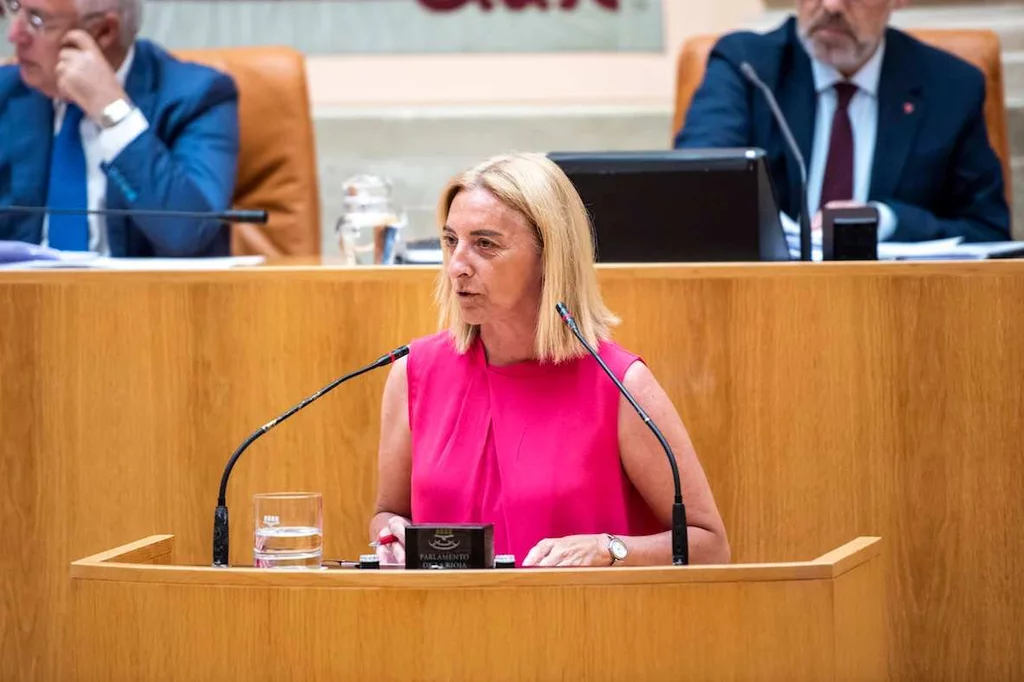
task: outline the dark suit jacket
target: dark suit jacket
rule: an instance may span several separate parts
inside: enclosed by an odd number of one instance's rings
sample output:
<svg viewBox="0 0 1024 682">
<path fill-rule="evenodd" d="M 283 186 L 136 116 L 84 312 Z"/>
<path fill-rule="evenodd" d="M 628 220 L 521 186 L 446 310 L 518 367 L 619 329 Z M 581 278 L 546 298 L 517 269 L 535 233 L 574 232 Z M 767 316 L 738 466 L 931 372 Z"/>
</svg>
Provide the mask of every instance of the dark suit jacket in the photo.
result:
<svg viewBox="0 0 1024 682">
<path fill-rule="evenodd" d="M 985 81 L 981 71 L 954 56 L 926 45 L 891 27 L 887 32 L 879 86 L 877 138 L 868 198 L 890 206 L 899 220 L 893 241 L 918 241 L 961 235 L 968 241 L 995 241 L 1009 239 L 1009 218 L 1001 166 L 988 141 L 984 117 Z M 677 148 L 724 147 L 760 147 L 767 152 L 780 209 L 794 218 L 798 213 L 800 180 L 798 166 L 787 152 L 785 142 L 762 95 L 739 72 L 740 63 L 748 61 L 774 93 L 809 166 L 817 101 L 809 55 L 800 43 L 793 17 L 779 28 L 765 35 L 741 32 L 722 37 L 710 53 L 705 78 L 695 94 L 684 125 L 674 141 Z"/>
<path fill-rule="evenodd" d="M 106 208 L 129 209 L 166 209 L 190 211 L 217 211 L 229 208 L 233 194 L 238 150 L 237 90 L 231 78 L 208 67 L 180 62 L 151 42 L 139 39 L 125 85 L 126 93 L 147 118 L 150 127 L 103 168 L 107 176 Z M 43 218 L 39 215 L 3 215 L 4 205 L 46 205 L 54 110 L 50 99 L 22 83 L 16 66 L 0 66 L 0 239 L 41 243 Z M 229 228 L 217 222 L 184 219 L 107 217 L 108 241 L 112 256 L 208 256 L 229 254 Z"/>
</svg>

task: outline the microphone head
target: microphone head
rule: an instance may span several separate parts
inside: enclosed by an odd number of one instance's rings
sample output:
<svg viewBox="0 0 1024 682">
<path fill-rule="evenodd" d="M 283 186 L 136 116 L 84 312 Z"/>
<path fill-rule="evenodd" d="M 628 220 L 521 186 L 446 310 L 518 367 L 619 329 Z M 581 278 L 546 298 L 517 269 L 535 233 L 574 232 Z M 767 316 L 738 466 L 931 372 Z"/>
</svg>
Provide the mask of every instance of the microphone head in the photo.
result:
<svg viewBox="0 0 1024 682">
<path fill-rule="evenodd" d="M 575 324 L 575 322 L 566 305 L 562 302 L 558 302 L 555 306 L 557 312 L 563 321 L 571 327 Z"/>
<path fill-rule="evenodd" d="M 408 355 L 410 351 L 409 345 L 403 345 L 378 358 L 370 367 L 373 368 L 380 368 L 391 364 Z"/>
<path fill-rule="evenodd" d="M 225 219 L 231 222 L 237 223 L 260 224 L 266 224 L 268 221 L 268 212 L 265 210 L 254 210 L 238 209 L 223 212 Z"/>
</svg>

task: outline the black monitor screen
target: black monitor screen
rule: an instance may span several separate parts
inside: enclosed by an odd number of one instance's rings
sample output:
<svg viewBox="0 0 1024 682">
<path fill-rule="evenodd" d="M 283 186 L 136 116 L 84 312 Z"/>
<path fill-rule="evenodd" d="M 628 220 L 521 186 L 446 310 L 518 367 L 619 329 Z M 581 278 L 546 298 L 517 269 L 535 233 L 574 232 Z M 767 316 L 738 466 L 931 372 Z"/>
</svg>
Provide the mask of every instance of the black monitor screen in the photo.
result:
<svg viewBox="0 0 1024 682">
<path fill-rule="evenodd" d="M 762 149 L 692 149 L 674 151 L 555 153 L 547 155 L 569 176 L 589 212 L 593 223 L 598 261 L 606 262 L 684 262 L 786 260 L 790 259 Z"/>
</svg>

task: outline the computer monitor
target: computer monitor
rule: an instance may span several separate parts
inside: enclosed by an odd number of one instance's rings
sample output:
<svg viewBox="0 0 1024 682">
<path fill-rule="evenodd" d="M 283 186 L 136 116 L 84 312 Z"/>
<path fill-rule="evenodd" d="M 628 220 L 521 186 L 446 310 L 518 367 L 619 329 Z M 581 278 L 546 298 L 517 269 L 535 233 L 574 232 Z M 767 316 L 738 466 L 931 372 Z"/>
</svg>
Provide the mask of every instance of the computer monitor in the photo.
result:
<svg viewBox="0 0 1024 682">
<path fill-rule="evenodd" d="M 700 149 L 634 152 L 549 152 L 548 157 L 563 169 L 576 188 L 591 216 L 599 262 L 790 261 L 763 149 L 743 149 Z"/>
</svg>

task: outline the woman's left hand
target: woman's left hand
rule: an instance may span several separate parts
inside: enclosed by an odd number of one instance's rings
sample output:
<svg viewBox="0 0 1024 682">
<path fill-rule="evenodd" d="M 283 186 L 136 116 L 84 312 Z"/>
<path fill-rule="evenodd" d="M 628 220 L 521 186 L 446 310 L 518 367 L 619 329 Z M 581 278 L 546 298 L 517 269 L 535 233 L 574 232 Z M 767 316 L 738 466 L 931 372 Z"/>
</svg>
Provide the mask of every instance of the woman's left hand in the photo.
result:
<svg viewBox="0 0 1024 682">
<path fill-rule="evenodd" d="M 566 566 L 611 566 L 612 557 L 608 548 L 608 535 L 599 535 L 576 535 L 553 539 L 543 539 L 532 548 L 521 564 L 523 567 L 536 566 L 543 567 Z"/>
</svg>

